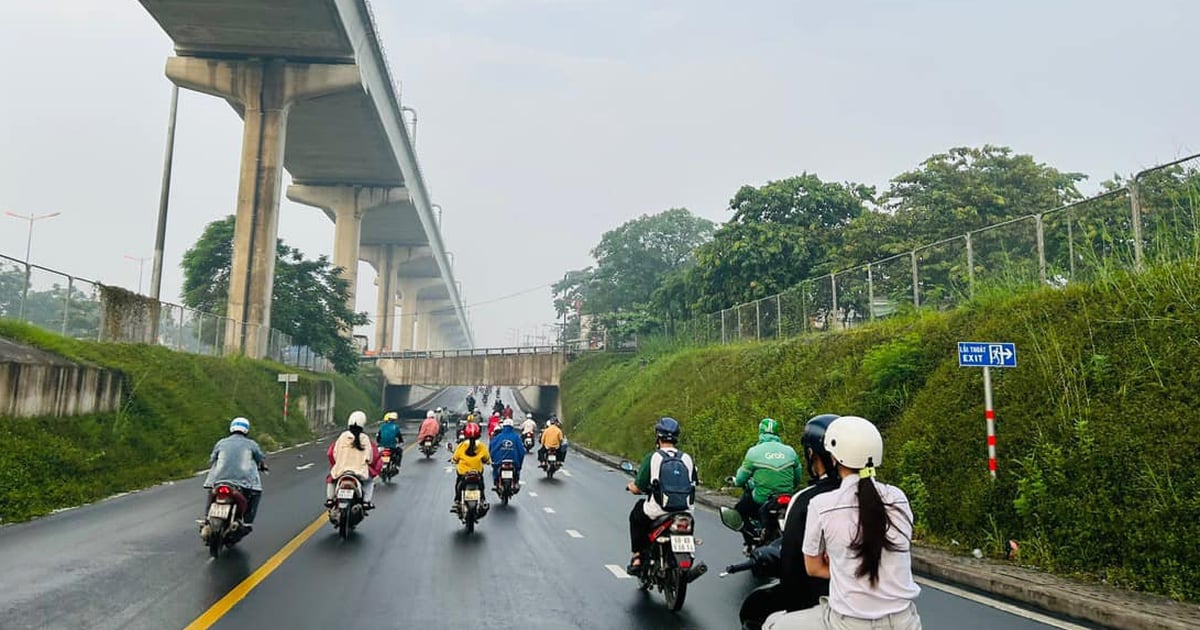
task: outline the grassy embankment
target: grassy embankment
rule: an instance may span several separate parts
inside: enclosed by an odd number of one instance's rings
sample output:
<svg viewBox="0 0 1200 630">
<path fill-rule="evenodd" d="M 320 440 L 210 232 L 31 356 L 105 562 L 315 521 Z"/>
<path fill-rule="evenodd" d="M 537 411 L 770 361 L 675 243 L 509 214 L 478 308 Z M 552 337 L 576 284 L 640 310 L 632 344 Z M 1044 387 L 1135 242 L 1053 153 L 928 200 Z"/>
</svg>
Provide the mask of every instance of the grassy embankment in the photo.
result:
<svg viewBox="0 0 1200 630">
<path fill-rule="evenodd" d="M 966 549 L 978 546 L 997 556 L 1008 538 L 1021 542 L 1021 562 L 1065 574 L 1084 575 L 1185 600 L 1200 600 L 1200 478 L 1196 473 L 1200 434 L 1200 265 L 1187 264 L 1065 289 L 983 297 L 958 310 L 880 322 L 845 333 L 807 336 L 778 342 L 702 348 L 664 348 L 635 356 L 603 355 L 585 358 L 569 366 L 562 379 L 564 417 L 573 440 L 628 457 L 641 456 L 651 444 L 653 419 L 670 414 L 683 421 L 685 447 L 697 456 L 703 476 L 712 482 L 735 471 L 745 449 L 753 443 L 757 419 L 768 415 L 784 422 L 786 440 L 795 444 L 807 417 L 824 412 L 864 415 L 882 427 L 887 447 L 880 479 L 901 486 L 913 501 L 920 534 L 932 542 L 960 541 Z M 1014 370 L 994 370 L 1000 476 L 993 484 L 987 475 L 981 370 L 956 367 L 955 341 L 1016 341 L 1021 364 Z"/>
<path fill-rule="evenodd" d="M 293 370 L 268 361 L 198 356 L 145 345 L 95 343 L 69 339 L 33 327 L 0 320 L 0 335 L 58 354 L 72 360 L 120 371 L 126 378 L 123 407 L 116 412 L 64 418 L 0 418 L 0 518 L 5 522 L 26 520 L 63 507 L 89 502 L 118 492 L 144 487 L 164 480 L 182 478 L 206 467 L 213 442 L 226 434 L 230 418 L 241 415 L 252 419 L 252 436 L 268 451 L 310 439 L 312 434 L 298 400 L 316 380 L 334 380 L 336 392 L 335 417 L 344 419 L 352 409 L 364 409 L 370 417 L 379 417 L 378 373 L 366 372 L 353 376 L 301 373 L 300 382 L 292 386 L 292 406 L 286 424 L 282 415 L 282 385 L 275 380 L 278 373 Z"/>
</svg>

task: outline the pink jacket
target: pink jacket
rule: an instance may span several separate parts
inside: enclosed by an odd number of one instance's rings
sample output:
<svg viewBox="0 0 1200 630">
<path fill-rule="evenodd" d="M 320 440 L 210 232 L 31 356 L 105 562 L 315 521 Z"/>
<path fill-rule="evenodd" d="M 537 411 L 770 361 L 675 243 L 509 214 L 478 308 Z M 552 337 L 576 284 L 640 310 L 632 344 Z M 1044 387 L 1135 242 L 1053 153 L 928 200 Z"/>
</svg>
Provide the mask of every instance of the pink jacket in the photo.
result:
<svg viewBox="0 0 1200 630">
<path fill-rule="evenodd" d="M 345 472 L 352 472 L 360 476 L 372 478 L 379 475 L 382 465 L 377 445 L 364 433 L 361 437 L 368 442 L 369 448 L 360 452 L 354 445 L 355 438 L 350 431 L 345 431 L 332 442 L 327 451 L 327 456 L 331 469 L 326 479 L 329 483 Z"/>
<path fill-rule="evenodd" d="M 427 437 L 433 437 L 437 436 L 440 430 L 440 423 L 434 418 L 427 418 L 421 423 L 417 440 L 419 443 Z"/>
</svg>

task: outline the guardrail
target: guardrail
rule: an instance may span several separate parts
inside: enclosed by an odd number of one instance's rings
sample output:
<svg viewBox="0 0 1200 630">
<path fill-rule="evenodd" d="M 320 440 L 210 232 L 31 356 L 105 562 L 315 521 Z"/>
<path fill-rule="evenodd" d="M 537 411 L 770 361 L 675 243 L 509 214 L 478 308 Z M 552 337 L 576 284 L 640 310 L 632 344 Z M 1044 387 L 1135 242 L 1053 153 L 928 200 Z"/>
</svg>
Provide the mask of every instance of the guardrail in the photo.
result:
<svg viewBox="0 0 1200 630">
<path fill-rule="evenodd" d="M 371 354 L 365 354 L 360 357 L 361 361 L 374 361 L 380 359 L 451 358 L 487 356 L 542 355 L 565 354 L 572 357 L 581 351 L 577 346 L 569 345 L 548 345 L 546 346 L 521 346 L 490 348 L 454 349 L 387 352 Z"/>
</svg>

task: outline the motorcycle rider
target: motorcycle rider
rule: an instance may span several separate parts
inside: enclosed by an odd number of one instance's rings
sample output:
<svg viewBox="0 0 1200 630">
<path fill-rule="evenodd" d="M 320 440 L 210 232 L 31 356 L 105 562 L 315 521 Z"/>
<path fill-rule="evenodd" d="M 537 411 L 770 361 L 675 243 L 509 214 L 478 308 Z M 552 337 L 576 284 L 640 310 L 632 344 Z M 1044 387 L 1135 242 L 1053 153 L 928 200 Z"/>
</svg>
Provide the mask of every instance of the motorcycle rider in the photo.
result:
<svg viewBox="0 0 1200 630">
<path fill-rule="evenodd" d="M 779 423 L 771 418 L 763 418 L 758 425 L 758 442 L 747 451 L 734 479 L 734 486 L 745 488 L 742 496 L 735 506 L 743 521 L 742 533 L 747 554 L 752 546 L 752 522 L 761 522 L 761 511 L 767 499 L 774 494 L 792 495 L 803 482 L 799 458 L 793 448 L 783 443 L 779 436 Z"/>
<path fill-rule="evenodd" d="M 494 414 L 503 416 L 505 405 L 498 394 L 492 408 Z"/>
<path fill-rule="evenodd" d="M 498 412 L 493 412 L 489 418 L 488 423 L 488 436 L 489 440 L 494 435 L 500 424 L 501 420 L 500 416 Z"/>
<path fill-rule="evenodd" d="M 913 579 L 911 568 L 912 512 L 906 495 L 898 488 L 876 481 L 875 468 L 882 462 L 883 442 L 878 429 L 868 420 L 854 416 L 842 416 L 831 422 L 826 430 L 823 442 L 836 467 L 829 473 L 840 481 L 836 490 L 816 496 L 809 501 L 802 549 L 806 571 L 812 577 L 830 579 L 829 597 L 821 599 L 821 605 L 810 609 L 770 615 L 764 624 L 764 630 L 819 628 L 885 627 L 897 630 L 921 630 L 922 624 L 914 601 L 921 591 Z"/>
<path fill-rule="evenodd" d="M 367 419 L 366 414 L 360 410 L 355 410 L 348 416 L 347 429 L 332 442 L 327 451 L 327 455 L 331 468 L 327 479 L 325 507 L 332 507 L 334 503 L 335 480 L 344 473 L 351 472 L 362 482 L 364 509 L 373 510 L 374 478 L 378 476 L 381 468 L 381 462 L 377 446 L 368 437 L 363 435 Z"/>
<path fill-rule="evenodd" d="M 440 406 L 435 409 L 436 418 L 439 424 L 438 436 L 439 440 L 444 436 L 448 426 L 448 415 L 446 411 L 443 407 Z"/>
<path fill-rule="evenodd" d="M 420 426 L 417 441 L 418 445 L 424 442 L 428 436 L 434 439 L 435 444 L 439 442 L 441 435 L 440 431 L 442 426 L 436 417 L 435 412 L 431 410 L 427 412 L 426 417 Z"/>
<path fill-rule="evenodd" d="M 502 417 L 509 419 L 514 419 L 514 412 L 512 406 L 506 403 L 502 411 Z"/>
<path fill-rule="evenodd" d="M 512 419 L 504 419 L 501 423 L 500 429 L 491 440 L 489 446 L 489 452 L 492 460 L 494 488 L 498 494 L 500 490 L 500 464 L 506 460 L 512 460 L 514 465 L 514 485 L 519 491 L 521 467 L 526 453 L 520 434 L 516 430 Z"/>
<path fill-rule="evenodd" d="M 545 468 L 546 464 L 546 455 L 549 450 L 557 448 L 559 464 L 565 461 L 566 449 L 566 442 L 558 420 L 556 416 L 552 416 L 547 422 L 546 426 L 541 435 L 540 441 L 541 445 L 538 452 L 539 467 Z"/>
<path fill-rule="evenodd" d="M 467 409 L 469 414 L 474 412 L 476 405 L 476 400 L 473 394 L 469 393 L 466 397 L 466 403 Z"/>
<path fill-rule="evenodd" d="M 637 477 L 627 485 L 627 490 L 634 494 L 650 494 L 649 498 L 637 500 L 629 516 L 630 539 L 632 556 L 626 573 L 636 575 L 641 571 L 642 553 L 647 547 L 651 527 L 656 519 L 669 513 L 664 505 L 676 498 L 678 481 L 691 488 L 685 499 L 686 508 L 677 511 L 692 512 L 694 504 L 694 492 L 698 477 L 695 465 L 691 456 L 677 448 L 680 432 L 679 422 L 669 417 L 661 417 L 654 426 L 656 438 L 655 450 L 646 455 L 638 469 Z M 688 472 L 688 479 L 667 481 L 672 487 L 666 488 L 660 479 L 660 470 L 667 459 L 681 461 Z"/>
<path fill-rule="evenodd" d="M 262 492 L 260 470 L 265 470 L 265 455 L 258 443 L 248 437 L 251 422 L 243 417 L 236 417 L 230 423 L 228 436 L 220 440 L 215 444 L 210 456 L 210 468 L 203 485 L 206 490 L 205 516 L 212 501 L 211 489 L 221 483 L 227 483 L 237 487 L 247 501 L 242 520 L 247 533 L 251 532 Z"/>
<path fill-rule="evenodd" d="M 533 414 L 526 414 L 525 418 L 521 426 L 521 434 L 537 434 L 537 424 L 533 417 Z"/>
<path fill-rule="evenodd" d="M 466 474 L 470 472 L 478 472 L 482 474 L 485 464 L 491 463 L 487 444 L 479 442 L 481 435 L 480 425 L 470 421 L 464 428 L 464 441 L 458 445 L 451 459 L 452 463 L 456 464 L 456 476 L 454 500 L 451 511 L 457 513 L 461 502 L 462 490 L 462 483 Z"/>
<path fill-rule="evenodd" d="M 402 461 L 404 439 L 398 423 L 398 413 L 393 411 L 385 413 L 383 421 L 376 435 L 376 441 L 378 448 L 387 448 L 392 450 L 392 456 L 395 460 L 397 468 L 401 467 Z"/>
</svg>

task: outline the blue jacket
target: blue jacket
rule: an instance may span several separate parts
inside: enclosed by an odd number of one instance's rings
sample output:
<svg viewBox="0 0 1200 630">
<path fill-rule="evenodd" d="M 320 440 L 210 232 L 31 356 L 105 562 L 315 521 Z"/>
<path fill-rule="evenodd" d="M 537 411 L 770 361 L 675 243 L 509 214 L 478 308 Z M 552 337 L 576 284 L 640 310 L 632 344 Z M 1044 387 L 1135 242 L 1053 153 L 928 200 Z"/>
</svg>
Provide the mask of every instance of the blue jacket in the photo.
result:
<svg viewBox="0 0 1200 630">
<path fill-rule="evenodd" d="M 489 444 L 489 451 L 493 466 L 497 466 L 505 459 L 513 460 L 515 469 L 520 471 L 526 453 L 520 433 L 513 427 L 505 426 L 492 438 Z"/>
<path fill-rule="evenodd" d="M 217 442 L 210 456 L 210 468 L 203 487 L 211 488 L 217 483 L 228 483 L 243 488 L 262 491 L 262 486 L 258 466 L 265 461 L 265 455 L 257 442 L 243 435 L 235 433 Z"/>
<path fill-rule="evenodd" d="M 389 421 L 382 424 L 377 434 L 377 442 L 379 447 L 384 448 L 395 448 L 401 440 L 399 426 L 394 422 Z"/>
</svg>

